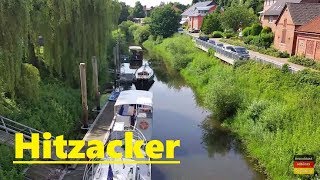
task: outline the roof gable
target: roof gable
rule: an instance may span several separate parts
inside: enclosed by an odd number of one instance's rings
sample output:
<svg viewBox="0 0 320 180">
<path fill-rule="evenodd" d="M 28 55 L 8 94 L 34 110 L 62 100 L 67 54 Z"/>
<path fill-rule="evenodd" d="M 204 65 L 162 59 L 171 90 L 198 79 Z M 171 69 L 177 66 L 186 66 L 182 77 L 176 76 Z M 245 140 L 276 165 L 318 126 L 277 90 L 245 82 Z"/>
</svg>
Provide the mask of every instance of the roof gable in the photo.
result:
<svg viewBox="0 0 320 180">
<path fill-rule="evenodd" d="M 197 13 L 197 8 L 205 8 L 209 6 L 213 6 L 216 5 L 215 1 L 206 1 L 202 2 L 199 2 L 194 4 L 181 14 L 183 16 L 189 16 L 194 14 Z"/>
<path fill-rule="evenodd" d="M 304 25 L 299 27 L 297 30 L 299 32 L 304 32 L 315 33 L 319 33 L 320 35 L 320 14 L 319 16 L 315 18 L 309 22 Z"/>
<path fill-rule="evenodd" d="M 320 3 L 287 3 L 283 9 L 282 10 L 276 22 L 274 23 L 278 24 L 279 21 L 285 10 L 287 8 L 292 19 L 294 25 L 303 25 L 305 24 L 314 18 L 320 15 Z"/>
<path fill-rule="evenodd" d="M 305 24 L 316 17 L 320 15 L 320 3 L 297 3 L 299 4 L 293 3 L 288 3 L 287 6 L 291 16 L 294 24 L 297 25 L 303 25 Z"/>
<path fill-rule="evenodd" d="M 268 15 L 273 16 L 280 15 L 282 10 L 283 10 L 287 2 L 288 3 L 299 3 L 302 1 L 300 0 L 279 0 L 274 4 L 265 12 L 264 11 L 264 15 Z"/>
</svg>

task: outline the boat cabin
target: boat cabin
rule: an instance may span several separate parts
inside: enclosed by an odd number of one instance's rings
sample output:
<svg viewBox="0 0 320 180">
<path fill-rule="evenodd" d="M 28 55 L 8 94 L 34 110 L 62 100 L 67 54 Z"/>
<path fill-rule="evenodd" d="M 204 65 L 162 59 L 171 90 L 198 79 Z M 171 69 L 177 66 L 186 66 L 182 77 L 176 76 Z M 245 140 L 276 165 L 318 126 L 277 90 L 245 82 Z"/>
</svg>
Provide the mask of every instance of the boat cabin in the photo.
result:
<svg viewBox="0 0 320 180">
<path fill-rule="evenodd" d="M 129 47 L 130 59 L 132 61 L 142 61 L 143 59 L 143 49 L 139 46 L 131 46 Z"/>
<path fill-rule="evenodd" d="M 152 133 L 152 127 L 153 109 L 152 104 L 153 106 L 152 98 L 153 100 L 153 95 L 151 92 L 139 90 L 129 90 L 125 91 L 122 91 L 119 96 L 114 106 L 115 122 L 123 122 L 125 129 L 130 130 L 138 129 L 145 137 L 148 142 L 151 139 Z"/>
</svg>

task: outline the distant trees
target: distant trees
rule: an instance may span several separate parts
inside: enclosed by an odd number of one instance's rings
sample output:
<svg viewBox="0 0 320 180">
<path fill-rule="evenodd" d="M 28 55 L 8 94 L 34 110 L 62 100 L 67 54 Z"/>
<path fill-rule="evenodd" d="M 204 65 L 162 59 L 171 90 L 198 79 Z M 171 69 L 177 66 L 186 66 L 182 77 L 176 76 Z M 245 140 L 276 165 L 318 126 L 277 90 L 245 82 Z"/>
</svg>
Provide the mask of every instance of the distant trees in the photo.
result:
<svg viewBox="0 0 320 180">
<path fill-rule="evenodd" d="M 214 13 L 205 16 L 201 29 L 205 34 L 210 34 L 215 31 L 227 31 L 231 33 L 236 32 L 240 29 L 238 28 L 243 28 L 247 27 L 256 22 L 257 22 L 258 18 L 254 13 L 253 9 L 249 8 L 244 4 L 234 4 L 229 7 L 226 8 L 223 13 L 220 13 L 220 12 L 219 8 L 216 9 Z"/>
<path fill-rule="evenodd" d="M 145 12 L 143 7 L 141 3 L 139 2 L 141 1 L 137 1 L 135 4 L 135 7 L 133 9 L 132 16 L 135 18 L 144 18 L 145 16 Z"/>
<path fill-rule="evenodd" d="M 237 31 L 240 27 L 243 28 L 249 26 L 258 20 L 258 17 L 255 15 L 253 10 L 251 9 L 248 10 L 248 9 L 249 8 L 244 5 L 234 4 L 226 9 L 221 17 L 221 24 L 222 28 L 227 29 L 232 29 L 233 31 Z"/>
<path fill-rule="evenodd" d="M 122 22 L 127 20 L 130 15 L 129 10 L 129 6 L 124 3 L 125 2 L 120 2 L 121 8 L 121 10 L 119 18 L 118 24 L 121 24 Z"/>
<path fill-rule="evenodd" d="M 172 35 L 177 31 L 178 27 L 179 27 L 180 15 L 175 12 L 170 5 L 166 5 L 163 7 L 159 7 L 152 11 L 151 18 L 150 28 L 151 34 L 155 36 L 159 36 L 168 37 Z"/>
<path fill-rule="evenodd" d="M 214 31 L 220 31 L 222 30 L 221 26 L 220 17 L 220 13 L 216 12 L 211 14 L 206 15 L 203 21 L 202 28 L 201 26 L 201 31 L 205 33 L 206 34 L 210 34 Z"/>
</svg>

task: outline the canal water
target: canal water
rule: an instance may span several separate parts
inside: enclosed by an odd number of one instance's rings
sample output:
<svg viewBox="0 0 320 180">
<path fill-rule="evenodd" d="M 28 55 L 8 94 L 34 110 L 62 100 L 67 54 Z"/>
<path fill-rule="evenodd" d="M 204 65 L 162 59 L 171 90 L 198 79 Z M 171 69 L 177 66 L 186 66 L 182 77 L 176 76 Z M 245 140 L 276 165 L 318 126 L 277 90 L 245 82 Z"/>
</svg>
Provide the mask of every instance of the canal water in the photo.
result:
<svg viewBox="0 0 320 180">
<path fill-rule="evenodd" d="M 181 141 L 181 147 L 175 148 L 176 159 L 181 161 L 181 165 L 152 165 L 152 179 L 155 180 L 237 180 L 265 179 L 265 176 L 254 170 L 252 163 L 246 158 L 241 149 L 240 143 L 236 139 L 231 133 L 224 129 L 215 121 L 210 117 L 210 113 L 198 105 L 198 101 L 191 88 L 187 86 L 179 74 L 170 69 L 161 61 L 157 61 L 153 60 L 151 65 L 155 72 L 155 81 L 149 91 L 153 92 L 154 96 L 154 114 L 153 139 L 157 139 L 163 142 L 168 139 L 177 139 Z"/>
</svg>

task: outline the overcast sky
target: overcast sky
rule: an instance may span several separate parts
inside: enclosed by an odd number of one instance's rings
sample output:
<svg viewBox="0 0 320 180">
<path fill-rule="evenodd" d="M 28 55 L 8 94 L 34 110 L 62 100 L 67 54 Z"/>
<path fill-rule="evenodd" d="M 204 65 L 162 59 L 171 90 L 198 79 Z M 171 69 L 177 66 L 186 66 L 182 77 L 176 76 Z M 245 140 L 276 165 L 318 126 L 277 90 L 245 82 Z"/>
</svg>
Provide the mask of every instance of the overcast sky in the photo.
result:
<svg viewBox="0 0 320 180">
<path fill-rule="evenodd" d="M 146 7 L 156 6 L 160 4 L 162 2 L 166 2 L 164 3 L 171 2 L 180 2 L 182 4 L 189 4 L 193 1 L 191 0 L 140 0 L 141 4 L 144 5 L 148 6 Z M 140 1 L 139 0 L 119 0 L 121 1 L 126 3 L 126 4 L 131 6 L 134 7 L 136 1 Z"/>
</svg>

